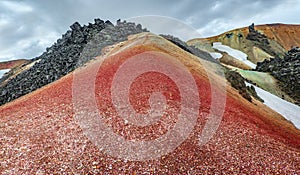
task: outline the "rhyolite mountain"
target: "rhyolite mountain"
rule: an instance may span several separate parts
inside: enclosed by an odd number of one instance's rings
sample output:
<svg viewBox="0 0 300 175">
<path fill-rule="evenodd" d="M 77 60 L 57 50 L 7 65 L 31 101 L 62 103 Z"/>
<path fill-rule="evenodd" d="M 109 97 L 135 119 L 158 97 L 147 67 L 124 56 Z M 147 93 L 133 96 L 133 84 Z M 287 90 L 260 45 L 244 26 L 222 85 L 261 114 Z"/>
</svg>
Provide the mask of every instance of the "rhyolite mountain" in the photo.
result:
<svg viewBox="0 0 300 175">
<path fill-rule="evenodd" d="M 300 33 L 300 25 L 273 24 L 261 25 L 256 26 L 253 24 L 248 27 L 241 28 L 232 30 L 213 37 L 193 39 L 187 42 L 190 45 L 209 52 L 220 52 L 223 56 L 218 60 L 231 69 L 238 71 L 245 79 L 278 96 L 279 97 L 299 105 L 300 103 L 300 76 L 299 59 Z M 256 69 L 252 69 L 240 60 L 231 56 L 227 53 L 218 50 L 213 47 L 213 43 L 217 42 L 219 42 L 226 46 L 233 48 L 246 54 L 248 60 L 257 65 Z M 265 84 L 260 79 L 273 79 L 273 83 Z M 256 74 L 260 74 L 256 72 L 262 72 L 262 76 L 258 78 L 252 75 Z"/>
<path fill-rule="evenodd" d="M 300 174 L 300 131 L 293 122 L 266 104 L 254 86 L 247 86 L 246 82 L 256 85 L 284 99 L 297 104 L 299 57 L 297 26 L 277 25 L 250 26 L 225 33 L 215 37 L 196 39 L 186 42 L 169 35 L 154 35 L 138 24 L 118 20 L 116 25 L 96 18 L 94 23 L 82 26 L 75 21 L 68 31 L 41 55 L 15 68 L 0 80 L 0 174 L 204 174 Z M 104 122 L 118 136 L 136 142 L 146 142 L 160 137 L 176 127 L 179 117 L 186 117 L 176 115 L 181 109 L 182 94 L 173 79 L 163 74 L 151 71 L 138 76 L 131 85 L 128 95 L 132 106 L 138 112 L 147 113 L 150 108 L 149 101 L 153 92 L 162 92 L 168 105 L 160 120 L 144 127 L 136 126 L 122 117 L 115 108 L 111 98 L 114 77 L 123 63 L 140 54 L 148 59 L 159 58 L 162 65 L 168 64 L 175 68 L 182 64 L 194 78 L 199 97 L 199 113 L 191 132 L 187 137 L 176 149 L 160 157 L 143 161 L 130 160 L 111 155 L 110 152 L 99 148 L 99 144 L 109 144 L 111 149 L 124 146 L 118 143 L 107 143 L 109 135 L 95 143 L 85 132 L 87 128 L 102 133 L 95 123 L 88 123 L 95 112 L 88 110 L 77 111 L 82 107 L 95 105 Z M 212 138 L 204 145 L 199 144 L 206 125 L 215 114 L 210 115 L 215 106 L 217 111 L 222 111 L 222 104 L 224 109 L 220 123 Z M 74 112 L 79 112 L 87 119 L 84 128 L 79 124 Z M 88 92 L 92 75 L 94 79 L 95 92 Z M 223 51 L 214 47 L 214 42 L 222 42 Z M 218 52 L 223 58 L 215 58 L 210 52 Z M 250 69 L 247 61 L 257 65 L 255 69 Z M 194 110 L 193 104 L 187 104 L 184 108 Z M 83 95 L 74 100 L 74 91 Z M 148 65 L 139 65 L 135 69 L 143 69 Z M 238 55 L 247 55 L 247 60 L 241 59 Z M 194 95 L 188 100 L 194 100 Z M 188 84 L 183 88 L 190 88 Z M 237 49 L 233 54 L 232 49 Z"/>
</svg>

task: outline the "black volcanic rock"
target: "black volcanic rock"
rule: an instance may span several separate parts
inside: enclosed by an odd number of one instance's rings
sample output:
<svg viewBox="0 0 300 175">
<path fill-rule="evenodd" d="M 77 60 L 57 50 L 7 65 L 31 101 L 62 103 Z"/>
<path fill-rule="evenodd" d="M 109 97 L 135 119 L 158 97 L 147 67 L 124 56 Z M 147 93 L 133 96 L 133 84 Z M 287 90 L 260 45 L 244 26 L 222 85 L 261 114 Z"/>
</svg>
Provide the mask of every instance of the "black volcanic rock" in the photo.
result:
<svg viewBox="0 0 300 175">
<path fill-rule="evenodd" d="M 171 35 L 159 35 L 161 36 L 169 41 L 173 43 L 182 49 L 196 56 L 205 60 L 210 61 L 215 63 L 220 64 L 217 60 L 213 58 L 210 54 L 197 48 L 193 46 L 189 46 L 184 42 L 178 38 Z"/>
<path fill-rule="evenodd" d="M 253 33 L 252 34 L 257 32 L 254 27 L 254 23 L 253 23 L 248 27 L 249 33 Z"/>
<path fill-rule="evenodd" d="M 142 29 L 141 25 L 135 25 L 134 23 L 120 22 L 115 26 L 109 21 L 104 22 L 102 19 L 95 19 L 95 23 L 82 26 L 77 22 L 76 22 L 70 26 L 71 30 L 69 30 L 59 39 L 40 56 L 31 60 L 34 61 L 39 60 L 39 62 L 35 63 L 31 68 L 19 74 L 14 78 L 11 79 L 7 84 L 0 86 L 0 105 L 4 104 L 33 91 L 58 79 L 62 77 L 88 61 L 101 53 L 101 49 L 106 46 L 122 41 L 126 40 L 129 35 L 147 31 L 146 29 Z M 81 56 L 85 47 L 94 49 L 88 57 Z"/>
<path fill-rule="evenodd" d="M 247 90 L 247 87 L 245 83 L 245 79 L 237 72 L 229 70 L 227 70 L 226 72 L 225 70 L 225 75 L 226 79 L 230 82 L 231 86 L 239 91 L 239 95 L 240 94 L 246 99 L 251 102 L 252 102 L 251 96 L 250 95 Z"/>
<path fill-rule="evenodd" d="M 258 96 L 258 95 L 255 90 L 255 89 L 252 85 L 250 86 L 246 86 L 246 81 L 252 83 L 254 83 L 242 77 L 238 72 L 231 70 L 227 68 L 225 68 L 225 77 L 229 83 L 230 83 L 232 87 L 239 91 L 239 95 L 240 94 L 246 99 L 250 102 L 252 102 L 252 100 L 251 96 L 252 96 L 256 99 L 262 102 L 264 102 L 264 100 Z"/>
<path fill-rule="evenodd" d="M 280 54 L 276 53 L 269 44 L 270 44 L 268 39 L 267 36 L 261 33 L 256 30 L 255 31 L 254 23 L 252 23 L 248 28 L 249 32 L 247 36 L 246 35 L 246 39 L 251 40 L 254 44 L 255 46 L 260 48 L 267 53 L 273 56 L 281 56 Z"/>
<path fill-rule="evenodd" d="M 128 36 L 130 35 L 139 33 L 144 32 L 149 32 L 145 29 L 142 29 L 142 27 L 140 24 L 136 25 L 135 23 L 129 22 L 125 22 L 127 21 L 121 22 L 119 19 L 116 26 L 110 25 L 109 25 L 104 29 L 97 35 L 95 35 L 91 41 L 85 46 L 85 49 L 82 54 L 79 60 L 78 61 L 78 65 L 80 66 L 82 65 L 91 59 L 92 59 L 100 54 L 102 49 L 107 46 L 110 45 L 124 41 L 126 41 Z"/>
<path fill-rule="evenodd" d="M 267 38 L 264 34 L 262 34 L 256 30 L 255 31 L 254 24 L 253 22 L 248 28 L 249 32 L 246 38 L 246 39 L 259 42 L 260 43 L 263 45 L 268 45 L 269 43 L 268 39 Z"/>
<path fill-rule="evenodd" d="M 270 72 L 272 76 L 279 80 L 281 88 L 285 92 L 295 100 L 297 104 L 300 104 L 300 48 L 296 47 L 287 52 L 283 59 L 276 57 L 269 60 L 264 60 L 264 61 L 257 64 L 256 70 L 259 71 L 266 72 Z"/>
</svg>

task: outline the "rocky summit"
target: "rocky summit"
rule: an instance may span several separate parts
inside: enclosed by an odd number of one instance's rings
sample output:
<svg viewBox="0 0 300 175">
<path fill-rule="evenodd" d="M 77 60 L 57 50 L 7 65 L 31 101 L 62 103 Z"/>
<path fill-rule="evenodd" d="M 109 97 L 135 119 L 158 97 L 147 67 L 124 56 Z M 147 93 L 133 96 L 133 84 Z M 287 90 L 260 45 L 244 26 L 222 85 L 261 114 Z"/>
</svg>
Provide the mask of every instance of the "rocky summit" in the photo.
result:
<svg viewBox="0 0 300 175">
<path fill-rule="evenodd" d="M 187 43 L 184 42 L 178 38 L 171 35 L 159 35 L 161 36 L 175 44 L 182 49 L 188 52 L 197 56 L 202 59 L 213 62 L 219 64 L 219 62 L 211 56 L 208 52 L 202 51 L 202 50 L 197 48 L 194 46 L 188 46 Z"/>
<path fill-rule="evenodd" d="M 0 105 L 4 104 L 44 86 L 58 79 L 72 71 L 76 68 L 98 55 L 103 47 L 126 40 L 129 35 L 147 31 L 146 29 L 142 29 L 142 25 L 135 25 L 134 23 L 123 21 L 125 22 L 118 21 L 116 25 L 114 25 L 109 21 L 104 21 L 100 19 L 95 19 L 94 24 L 90 23 L 87 25 L 82 26 L 77 22 L 76 22 L 70 26 L 71 30 L 69 30 L 59 39 L 40 56 L 32 59 L 32 62 L 37 61 L 33 66 L 19 74 L 4 85 L 0 86 Z M 90 50 L 89 55 L 86 55 L 80 59 L 80 55 L 86 46 Z M 88 42 L 94 42 L 91 44 Z"/>
<path fill-rule="evenodd" d="M 270 54 L 271 55 L 277 55 L 277 54 L 272 48 L 270 45 L 270 41 L 269 43 L 267 36 L 257 31 L 254 27 L 254 23 L 253 23 L 248 27 L 249 31 L 248 36 L 247 34 L 246 39 L 253 41 L 254 45 L 261 48 L 264 51 Z"/>
</svg>

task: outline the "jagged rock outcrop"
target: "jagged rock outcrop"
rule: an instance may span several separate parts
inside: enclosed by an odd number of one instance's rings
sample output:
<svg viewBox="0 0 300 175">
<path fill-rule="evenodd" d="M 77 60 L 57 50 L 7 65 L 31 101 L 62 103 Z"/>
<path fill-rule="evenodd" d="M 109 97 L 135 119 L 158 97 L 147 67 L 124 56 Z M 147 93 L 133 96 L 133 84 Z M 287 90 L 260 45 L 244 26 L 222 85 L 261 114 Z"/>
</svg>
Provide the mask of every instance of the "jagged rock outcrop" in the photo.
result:
<svg viewBox="0 0 300 175">
<path fill-rule="evenodd" d="M 262 102 L 264 102 L 257 94 L 253 86 L 246 86 L 245 81 L 247 81 L 246 79 L 241 76 L 238 72 L 230 70 L 226 70 L 225 72 L 225 76 L 227 80 L 231 85 L 234 88 L 239 91 L 239 95 L 240 94 L 246 99 L 251 102 L 252 102 L 252 100 L 251 96 L 252 96 L 256 99 Z"/>
<path fill-rule="evenodd" d="M 246 39 L 253 41 L 254 45 L 255 46 L 260 48 L 267 53 L 273 56 L 278 56 L 278 53 L 275 52 L 269 44 L 270 44 L 269 40 L 268 40 L 267 36 L 257 31 L 254 27 L 254 23 L 252 23 L 248 28 L 249 32 L 247 36 L 246 35 Z"/>
<path fill-rule="evenodd" d="M 237 89 L 242 96 L 246 99 L 251 102 L 251 97 L 249 93 L 247 93 L 247 89 L 244 78 L 238 73 L 237 72 L 228 70 L 228 71 L 225 72 L 225 76 L 226 78 L 230 83 L 233 88 Z"/>
<path fill-rule="evenodd" d="M 259 71 L 266 72 L 270 72 L 272 76 L 279 80 L 280 85 L 283 91 L 284 91 L 295 100 L 297 104 L 300 104 L 300 48 L 296 47 L 287 52 L 283 59 L 276 57 L 269 60 L 266 60 L 257 64 L 256 70 Z"/>
<path fill-rule="evenodd" d="M 118 21 L 116 27 L 109 21 L 104 22 L 103 20 L 95 19 L 95 23 L 82 26 L 77 22 L 76 22 L 70 26 L 71 30 L 69 30 L 59 39 L 40 56 L 33 59 L 33 61 L 40 60 L 40 61 L 36 63 L 29 69 L 19 74 L 8 83 L 0 87 L 0 105 L 4 104 L 33 91 L 58 79 L 72 71 L 79 66 L 93 58 L 94 57 L 80 57 L 81 53 L 88 43 L 93 39 L 95 45 L 91 48 L 97 48 L 97 55 L 103 47 L 126 40 L 129 35 L 147 31 L 146 29 L 142 29 L 141 25 L 135 25 L 134 23 L 130 23 Z M 95 52 L 92 52 L 93 56 L 97 56 Z"/>
<path fill-rule="evenodd" d="M 148 30 L 142 28 L 141 24 L 137 24 L 130 22 L 122 21 L 118 20 L 116 27 L 111 24 L 106 27 L 97 35 L 95 35 L 87 45 L 86 44 L 84 50 L 77 63 L 79 67 L 88 61 L 101 54 L 101 50 L 105 47 L 117 43 L 124 41 L 126 41 L 128 36 L 130 35 L 139 33 L 144 32 L 148 32 Z"/>
<path fill-rule="evenodd" d="M 253 22 L 248 28 L 249 32 L 246 38 L 249 40 L 256 41 L 265 45 L 268 45 L 269 43 L 268 39 L 267 38 L 264 34 L 262 34 L 256 30 L 255 31 L 254 24 Z"/>
</svg>

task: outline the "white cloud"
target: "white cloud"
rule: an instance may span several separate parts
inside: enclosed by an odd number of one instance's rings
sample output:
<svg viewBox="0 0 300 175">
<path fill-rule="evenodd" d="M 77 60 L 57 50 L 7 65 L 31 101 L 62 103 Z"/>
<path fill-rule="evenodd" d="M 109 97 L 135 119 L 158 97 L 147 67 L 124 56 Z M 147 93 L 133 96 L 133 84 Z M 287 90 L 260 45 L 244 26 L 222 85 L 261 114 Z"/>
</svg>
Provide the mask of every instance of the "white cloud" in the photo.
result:
<svg viewBox="0 0 300 175">
<path fill-rule="evenodd" d="M 1 3 L 0 1 L 1 5 L 2 5 L 6 7 L 8 9 L 14 12 L 20 13 L 29 12 L 33 11 L 32 7 L 31 7 L 28 5 L 22 2 L 6 1 L 2 1 Z"/>
<path fill-rule="evenodd" d="M 46 1 L 41 1 L 27 0 L 25 1 L 0 1 L 0 60 L 22 58 L 29 58 L 37 56 L 49 46 L 65 32 L 73 22 L 78 21 L 82 24 L 86 24 L 93 21 L 94 18 L 108 19 L 113 22 L 118 19 L 123 19 L 135 16 L 154 15 L 170 16 L 192 26 L 189 30 L 183 30 L 184 28 L 174 24 L 158 24 L 162 21 L 154 21 L 144 25 L 151 30 L 153 27 L 153 32 L 174 34 L 173 35 L 181 37 L 183 40 L 200 35 L 196 32 L 188 32 L 197 28 L 201 35 L 200 37 L 215 35 L 239 27 L 243 27 L 249 25 L 253 22 L 257 24 L 276 22 L 289 23 L 300 23 L 298 18 L 300 0 L 289 0 L 285 1 L 277 0 L 255 0 L 247 2 L 235 0 L 209 1 L 205 0 L 188 0 L 184 1 L 178 0 L 168 0 L 162 1 L 158 0 L 148 1 L 133 0 L 129 1 L 117 0 L 112 1 L 102 0 L 89 0 L 83 1 L 79 0 L 67 1 L 56 0 Z M 155 32 L 154 28 L 160 29 Z"/>
<path fill-rule="evenodd" d="M 197 30 L 192 27 L 191 26 L 186 24 L 179 20 L 172 18 L 165 17 L 159 16 L 139 16 L 141 17 L 137 17 L 129 18 L 128 21 L 133 21 L 133 22 L 142 24 L 143 26 L 147 26 L 147 29 L 156 34 L 169 34 L 180 38 L 180 39 L 185 41 L 194 38 L 198 38 L 202 36 L 197 32 Z"/>
</svg>

